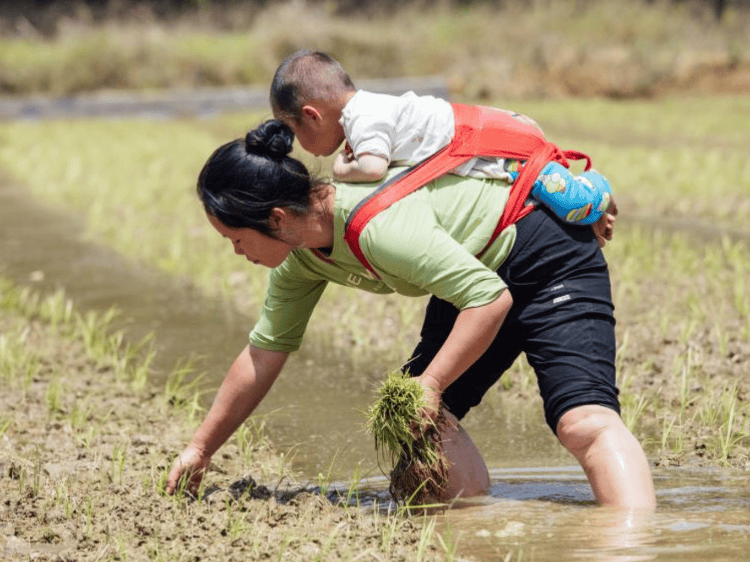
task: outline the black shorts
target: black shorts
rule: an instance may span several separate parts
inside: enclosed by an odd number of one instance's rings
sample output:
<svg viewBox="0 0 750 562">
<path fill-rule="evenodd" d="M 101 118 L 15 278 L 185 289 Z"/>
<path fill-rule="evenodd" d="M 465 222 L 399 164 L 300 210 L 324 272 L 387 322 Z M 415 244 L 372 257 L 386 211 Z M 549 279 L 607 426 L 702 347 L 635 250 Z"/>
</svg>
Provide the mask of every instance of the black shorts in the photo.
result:
<svg viewBox="0 0 750 562">
<path fill-rule="evenodd" d="M 571 408 L 582 405 L 596 404 L 620 411 L 615 375 L 615 321 L 607 264 L 591 228 L 565 224 L 542 206 L 516 223 L 517 239 L 511 252 L 497 273 L 508 284 L 514 303 L 496 338 L 487 351 L 442 394 L 447 408 L 460 419 L 473 407 L 479 404 L 484 395 L 523 351 L 536 374 L 548 425 L 555 431 L 561 416 Z M 414 376 L 420 375 L 436 354 L 452 329 L 458 310 L 448 302 L 433 297 L 428 304 L 420 341 L 405 368 Z"/>
</svg>

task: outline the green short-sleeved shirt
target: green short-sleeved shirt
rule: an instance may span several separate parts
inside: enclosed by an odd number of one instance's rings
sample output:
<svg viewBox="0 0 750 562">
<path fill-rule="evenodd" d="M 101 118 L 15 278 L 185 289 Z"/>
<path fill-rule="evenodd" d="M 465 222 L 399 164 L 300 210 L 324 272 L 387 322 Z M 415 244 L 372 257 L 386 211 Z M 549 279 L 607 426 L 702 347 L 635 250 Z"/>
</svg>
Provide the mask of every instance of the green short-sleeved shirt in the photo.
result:
<svg viewBox="0 0 750 562">
<path fill-rule="evenodd" d="M 352 209 L 380 184 L 355 184 L 337 183 L 334 210 L 334 244 L 329 254 L 322 256 L 310 250 L 294 250 L 281 265 L 271 271 L 269 285 L 258 322 L 250 334 L 250 343 L 264 349 L 292 352 L 299 348 L 312 311 L 329 281 L 374 293 L 397 293 L 408 296 L 434 295 L 451 303 L 459 309 L 482 306 L 496 299 L 505 288 L 505 283 L 494 273 L 509 253 L 515 240 L 515 227 L 508 227 L 479 259 L 475 257 L 484 247 L 498 223 L 508 198 L 510 185 L 499 179 L 479 179 L 445 175 L 397 202 L 373 218 L 363 231 L 360 242 L 363 253 L 381 278 L 376 278 L 356 259 L 343 238 L 345 222 Z M 393 169 L 389 176 L 401 170 Z"/>
</svg>

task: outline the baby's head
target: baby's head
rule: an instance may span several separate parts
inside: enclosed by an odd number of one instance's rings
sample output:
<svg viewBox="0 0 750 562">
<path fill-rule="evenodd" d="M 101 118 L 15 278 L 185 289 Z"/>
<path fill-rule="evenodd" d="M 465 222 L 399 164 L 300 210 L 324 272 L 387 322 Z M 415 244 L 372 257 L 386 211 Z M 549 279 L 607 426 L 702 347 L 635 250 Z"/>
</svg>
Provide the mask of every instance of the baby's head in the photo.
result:
<svg viewBox="0 0 750 562">
<path fill-rule="evenodd" d="M 317 155 L 327 155 L 333 153 L 344 140 L 344 133 L 339 121 L 343 107 L 356 90 L 350 77 L 336 60 L 321 51 L 302 50 L 295 53 L 282 62 L 276 71 L 272 82 L 270 94 L 270 104 L 275 117 L 291 127 L 303 148 Z"/>
<path fill-rule="evenodd" d="M 300 50 L 283 61 L 277 69 L 271 85 L 270 102 L 274 115 L 281 114 L 288 118 L 300 120 L 302 108 L 306 102 L 323 100 L 332 103 L 337 103 L 355 90 L 354 84 L 349 76 L 337 61 L 325 53 L 311 50 Z"/>
</svg>

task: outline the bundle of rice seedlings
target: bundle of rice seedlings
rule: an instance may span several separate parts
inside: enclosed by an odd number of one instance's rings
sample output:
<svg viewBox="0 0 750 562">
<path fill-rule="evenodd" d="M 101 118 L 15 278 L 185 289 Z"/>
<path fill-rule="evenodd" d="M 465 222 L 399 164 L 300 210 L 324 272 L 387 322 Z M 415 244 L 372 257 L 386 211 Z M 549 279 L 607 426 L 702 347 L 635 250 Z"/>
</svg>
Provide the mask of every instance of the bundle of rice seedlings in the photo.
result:
<svg viewBox="0 0 750 562">
<path fill-rule="evenodd" d="M 415 437 L 413 428 L 418 428 L 424 422 L 420 412 L 427 404 L 423 388 L 417 380 L 403 372 L 390 372 L 378 392 L 378 400 L 368 409 L 366 426 L 368 433 L 373 436 L 378 457 L 384 456 L 393 467 L 389 474 L 390 482 L 389 489 L 394 501 L 410 505 L 425 505 L 440 500 L 447 483 L 448 467 L 440 439 L 440 432 L 445 423 L 445 417 L 441 406 L 435 419 L 430 421 Z"/>
</svg>

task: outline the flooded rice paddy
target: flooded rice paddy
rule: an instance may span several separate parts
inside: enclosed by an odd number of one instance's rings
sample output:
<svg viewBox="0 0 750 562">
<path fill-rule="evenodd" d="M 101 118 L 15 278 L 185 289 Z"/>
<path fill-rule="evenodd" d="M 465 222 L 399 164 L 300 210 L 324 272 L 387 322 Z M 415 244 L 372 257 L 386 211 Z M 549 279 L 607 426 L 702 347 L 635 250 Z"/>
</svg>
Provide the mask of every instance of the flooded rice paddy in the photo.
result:
<svg viewBox="0 0 750 562">
<path fill-rule="evenodd" d="M 629 562 L 642 561 L 750 561 L 750 494 L 746 475 L 736 472 L 679 469 L 656 471 L 655 476 L 658 506 L 657 513 L 624 512 L 600 508 L 591 509 L 595 502 L 585 478 L 577 466 L 558 467 L 491 469 L 492 486 L 489 497 L 468 501 L 443 513 L 436 525 L 442 536 L 455 538 L 457 554 L 479 560 L 501 560 Z M 375 499 L 382 501 L 387 498 L 385 479 L 371 481 L 358 500 L 365 508 Z"/>
<path fill-rule="evenodd" d="M 653 469 L 659 508 L 655 514 L 619 513 L 593 508 L 594 500 L 583 473 L 546 427 L 538 402 L 505 404 L 494 397 L 466 418 L 465 425 L 487 460 L 492 480 L 491 495 L 444 512 L 434 523 L 454 559 L 521 561 L 591 560 L 621 562 L 641 560 L 750 560 L 750 490 L 746 471 L 660 466 Z M 0 181 L 0 275 L 45 293 L 63 289 L 79 311 L 117 309 L 120 313 L 114 325 L 137 340 L 154 333 L 157 384 L 180 362 L 193 360 L 196 373 L 205 373 L 206 406 L 245 339 L 254 320 L 223 300 L 208 297 L 189 282 L 165 275 L 84 238 L 80 220 L 44 208 L 26 198 L 22 192 Z M 291 357 L 285 369 L 254 417 L 261 419 L 274 446 L 286 458 L 298 479 L 310 490 L 330 479 L 343 495 L 356 484 L 359 491 L 350 501 L 366 510 L 388 504 L 387 483 L 381 473 L 371 440 L 364 434 L 362 413 L 374 399 L 371 383 L 359 380 L 345 367 L 333 361 L 323 346 L 314 346 Z M 747 231 L 731 231 L 661 218 L 654 227 L 691 231 L 705 243 L 719 242 L 725 237 L 748 242 Z"/>
<path fill-rule="evenodd" d="M 491 496 L 448 511 L 436 521 L 442 536 L 455 538 L 455 554 L 481 560 L 603 560 L 620 562 L 642 560 L 750 560 L 750 491 L 745 473 L 700 469 L 657 469 L 654 474 L 659 506 L 656 515 L 626 514 L 591 508 L 595 503 L 584 475 L 543 424 L 538 405 L 508 409 L 497 403 L 465 423 L 486 456 L 492 477 Z M 1 274 L 45 292 L 62 288 L 81 310 L 118 308 L 121 327 L 137 338 L 153 332 L 157 351 L 156 371 L 166 373 L 176 363 L 192 356 L 198 372 L 207 372 L 206 387 L 212 391 L 243 344 L 252 321 L 219 300 L 206 298 L 194 287 L 127 260 L 112 251 L 84 240 L 75 218 L 58 214 L 31 203 L 14 188 L 0 188 L 0 232 Z M 349 382 L 349 373 L 327 361 L 324 352 L 293 357 L 259 412 L 276 447 L 288 455 L 294 471 L 313 486 L 320 473 L 350 486 L 355 466 L 359 465 L 360 491 L 357 502 L 366 509 L 372 499 L 387 500 L 385 479 L 380 475 L 370 440 L 363 434 L 361 413 L 372 401 L 371 389 Z M 320 389 L 311 399 L 309 387 Z"/>
<path fill-rule="evenodd" d="M 750 539 L 750 495 L 746 486 L 746 476 L 673 471 L 656 472 L 655 479 L 659 508 L 655 514 L 624 513 L 584 507 L 591 499 L 585 480 L 574 469 L 569 473 L 554 470 L 532 471 L 517 470 L 493 472 L 492 497 L 481 504 L 462 510 L 448 511 L 440 523 L 461 529 L 465 540 L 461 553 L 482 560 L 502 559 L 501 555 L 511 544 L 516 560 L 590 560 L 600 562 L 662 561 L 737 561 L 750 559 L 747 546 Z"/>
</svg>

